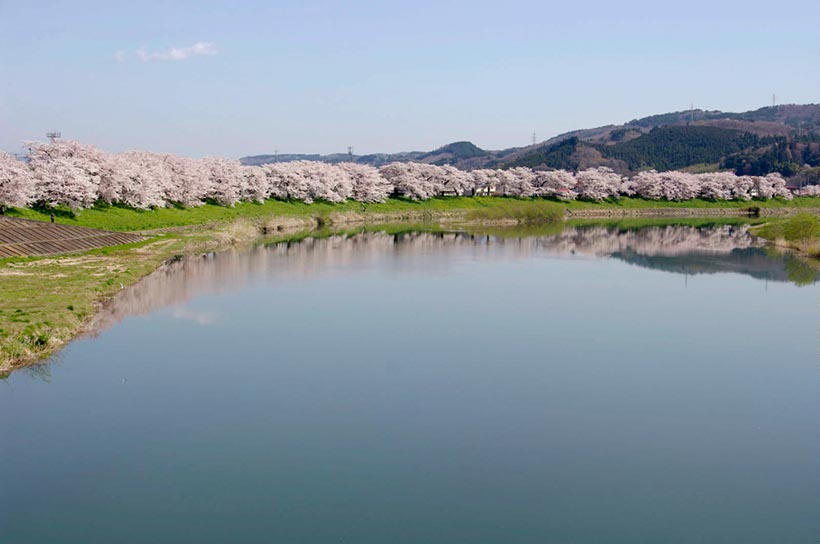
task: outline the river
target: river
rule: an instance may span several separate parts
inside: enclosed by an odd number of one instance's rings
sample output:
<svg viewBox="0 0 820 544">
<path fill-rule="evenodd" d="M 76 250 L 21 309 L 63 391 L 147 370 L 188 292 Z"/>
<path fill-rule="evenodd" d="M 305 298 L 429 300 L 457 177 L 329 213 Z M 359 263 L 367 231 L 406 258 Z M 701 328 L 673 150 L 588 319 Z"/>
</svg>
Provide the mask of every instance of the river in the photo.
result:
<svg viewBox="0 0 820 544">
<path fill-rule="evenodd" d="M 0 541 L 12 543 L 164 542 L 619 543 L 816 543 L 820 530 L 820 392 L 817 273 L 799 260 L 767 250 L 741 225 L 631 227 L 620 225 L 584 225 L 521 233 L 496 230 L 466 232 L 373 230 L 264 245 L 174 262 L 120 295 L 100 312 L 87 336 L 71 343 L 49 363 L 14 373 L 0 385 Z"/>
</svg>

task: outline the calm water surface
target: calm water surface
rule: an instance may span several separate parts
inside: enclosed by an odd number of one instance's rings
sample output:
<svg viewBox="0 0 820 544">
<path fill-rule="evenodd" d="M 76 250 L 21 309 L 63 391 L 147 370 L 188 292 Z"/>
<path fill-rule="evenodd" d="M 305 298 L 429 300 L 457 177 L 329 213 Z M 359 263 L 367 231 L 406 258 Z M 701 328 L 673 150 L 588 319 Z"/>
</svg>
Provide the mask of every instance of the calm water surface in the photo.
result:
<svg viewBox="0 0 820 544">
<path fill-rule="evenodd" d="M 180 261 L 123 293 L 98 317 L 94 336 L 71 343 L 54 364 L 13 374 L 0 384 L 0 543 L 160 542 L 623 543 L 817 543 L 820 539 L 820 373 L 818 369 L 818 294 L 815 273 L 792 259 L 768 255 L 741 227 L 668 227 L 637 230 L 597 227 L 524 238 L 460 234 L 365 234 L 270 246 Z"/>
</svg>

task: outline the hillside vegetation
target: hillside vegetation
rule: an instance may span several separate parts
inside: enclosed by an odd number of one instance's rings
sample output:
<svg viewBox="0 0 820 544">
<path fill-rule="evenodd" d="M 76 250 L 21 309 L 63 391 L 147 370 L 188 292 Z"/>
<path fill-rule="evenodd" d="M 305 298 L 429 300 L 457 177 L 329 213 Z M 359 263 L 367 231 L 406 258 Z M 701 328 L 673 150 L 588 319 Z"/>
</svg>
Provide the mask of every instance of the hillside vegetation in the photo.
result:
<svg viewBox="0 0 820 544">
<path fill-rule="evenodd" d="M 535 169 L 563 169 L 575 171 L 604 166 L 623 174 L 632 174 L 644 170 L 694 169 L 699 171 L 733 170 L 739 175 L 764 175 L 776 173 L 795 178 L 795 184 L 816 184 L 820 177 L 820 104 L 767 107 L 740 113 L 703 110 L 678 111 L 635 119 L 620 125 L 609 125 L 569 132 L 535 145 L 501 150 L 485 150 L 468 141 L 453 142 L 430 152 L 380 153 L 359 156 L 341 153 L 329 155 L 259 155 L 242 158 L 243 164 L 252 165 L 300 160 L 316 160 L 333 163 L 350 161 L 375 166 L 399 162 L 416 162 L 441 166 L 449 165 L 468 170 L 480 168 L 511 168 L 523 166 Z"/>
</svg>

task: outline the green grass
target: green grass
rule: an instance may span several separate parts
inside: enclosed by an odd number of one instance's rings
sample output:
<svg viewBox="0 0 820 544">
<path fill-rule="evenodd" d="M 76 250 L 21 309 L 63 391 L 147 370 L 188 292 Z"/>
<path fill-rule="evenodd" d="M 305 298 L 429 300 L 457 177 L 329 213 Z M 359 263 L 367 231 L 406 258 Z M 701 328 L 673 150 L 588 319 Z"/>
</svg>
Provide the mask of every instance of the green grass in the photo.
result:
<svg viewBox="0 0 820 544">
<path fill-rule="evenodd" d="M 565 214 L 565 207 L 558 203 L 541 199 L 526 199 L 496 198 L 490 206 L 470 210 L 467 215 L 467 219 L 473 221 L 496 221 L 509 220 L 524 224 L 553 223 L 563 221 Z"/>
<path fill-rule="evenodd" d="M 766 224 L 756 232 L 758 235 L 769 240 L 776 240 L 780 239 L 790 242 L 805 242 L 820 239 L 820 218 L 810 214 L 802 213 L 792 217 L 773 221 Z"/>
<path fill-rule="evenodd" d="M 150 241 L 96 250 L 79 255 L 53 257 L 4 259 L 0 263 L 0 367 L 5 363 L 46 356 L 72 337 L 82 325 L 95 311 L 97 302 L 110 296 L 120 289 L 120 285 L 130 285 L 154 270 L 172 251 L 180 249 L 185 245 L 168 239 L 161 250 L 148 251 L 145 245 L 159 240 Z"/>
<path fill-rule="evenodd" d="M 298 201 L 284 201 L 270 200 L 263 203 L 240 203 L 232 208 L 211 204 L 193 208 L 165 208 L 150 210 L 137 210 L 119 206 L 101 206 L 76 212 L 59 208 L 55 213 L 58 223 L 117 231 L 135 231 L 233 221 L 239 218 L 259 219 L 280 216 L 326 218 L 335 213 L 375 213 L 379 214 L 434 213 L 463 211 L 480 220 L 500 219 L 543 220 L 552 216 L 556 207 L 572 210 L 585 209 L 710 208 L 724 208 L 745 209 L 752 207 L 768 208 L 773 207 L 820 208 L 820 197 L 802 197 L 789 201 L 776 200 L 743 202 L 729 201 L 714 202 L 702 200 L 678 202 L 652 201 L 636 198 L 624 198 L 600 203 L 576 201 L 558 202 L 542 199 L 523 199 L 492 197 L 443 197 L 422 201 L 412 201 L 404 199 L 391 199 L 384 203 L 364 204 L 350 201 L 338 204 L 319 202 L 308 204 Z M 51 210 L 13 209 L 7 215 L 48 222 Z"/>
<path fill-rule="evenodd" d="M 238 203 L 232 208 L 209 203 L 202 206 L 190 208 L 162 208 L 150 210 L 139 210 L 118 206 L 100 206 L 75 212 L 61 209 L 55 214 L 57 223 L 118 231 L 135 231 L 204 224 L 216 222 L 229 222 L 239 218 L 259 219 L 277 216 L 322 218 L 334 213 L 366 213 L 389 214 L 460 211 L 499 207 L 504 207 L 507 199 L 491 197 L 445 197 L 422 201 L 413 201 L 405 199 L 391 199 L 384 203 L 364 204 L 352 201 L 336 204 L 321 202 L 307 204 L 300 201 L 287 201 L 269 200 L 263 203 Z M 10 216 L 43 221 L 48 221 L 52 210 L 14 209 L 6 212 Z"/>
<path fill-rule="evenodd" d="M 799 214 L 786 220 L 783 228 L 784 238 L 788 241 L 796 241 L 817 239 L 820 238 L 820 218 L 809 214 Z"/>
<path fill-rule="evenodd" d="M 806 213 L 802 213 L 791 217 L 771 221 L 756 229 L 755 234 L 765 239 L 787 246 L 803 255 L 816 259 L 820 259 L 820 218 L 814 215 Z"/>
</svg>

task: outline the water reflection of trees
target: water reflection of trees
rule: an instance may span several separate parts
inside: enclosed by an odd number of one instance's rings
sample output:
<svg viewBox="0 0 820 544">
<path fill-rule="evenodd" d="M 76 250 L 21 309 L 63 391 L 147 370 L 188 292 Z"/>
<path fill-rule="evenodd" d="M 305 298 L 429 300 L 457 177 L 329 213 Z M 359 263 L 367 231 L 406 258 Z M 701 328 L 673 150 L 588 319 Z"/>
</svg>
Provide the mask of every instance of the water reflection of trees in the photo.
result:
<svg viewBox="0 0 820 544">
<path fill-rule="evenodd" d="M 684 274 L 734 272 L 772 281 L 792 281 L 801 285 L 818 281 L 818 272 L 796 258 L 768 253 L 760 241 L 750 234 L 746 226 L 725 225 L 707 228 L 684 226 L 656 226 L 631 230 L 603 226 L 566 228 L 557 233 L 543 236 L 510 237 L 464 233 L 417 232 L 394 234 L 379 232 L 339 235 L 261 246 L 248 251 L 237 251 L 187 258 L 164 266 L 135 286 L 123 291 L 101 310 L 92 324 L 91 333 L 99 332 L 127 316 L 144 314 L 161 307 L 185 302 L 195 295 L 233 290 L 250 282 L 273 282 L 296 281 L 320 274 L 343 272 L 352 273 L 378 266 L 400 275 L 448 269 L 454 257 L 471 259 L 528 258 L 543 256 L 586 256 L 596 258 L 616 258 L 635 265 Z"/>
</svg>

